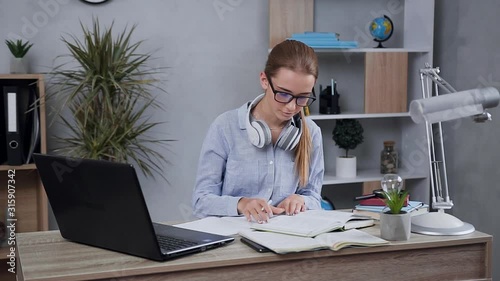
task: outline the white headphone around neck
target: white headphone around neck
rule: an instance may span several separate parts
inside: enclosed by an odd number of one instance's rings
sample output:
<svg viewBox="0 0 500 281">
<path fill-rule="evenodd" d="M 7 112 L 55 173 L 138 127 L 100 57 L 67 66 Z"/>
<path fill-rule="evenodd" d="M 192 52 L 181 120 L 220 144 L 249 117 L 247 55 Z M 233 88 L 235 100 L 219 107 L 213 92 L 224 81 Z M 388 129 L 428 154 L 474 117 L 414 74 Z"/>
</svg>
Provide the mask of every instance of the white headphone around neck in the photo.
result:
<svg viewBox="0 0 500 281">
<path fill-rule="evenodd" d="M 265 122 L 261 120 L 257 120 L 251 121 L 251 110 L 256 106 L 258 102 L 264 98 L 265 94 L 261 94 L 248 104 L 246 120 L 246 129 L 250 141 L 255 147 L 261 148 L 271 143 L 271 130 Z M 277 141 L 277 146 L 285 150 L 293 150 L 299 142 L 302 132 L 300 113 L 294 116 L 291 123 L 286 127 L 280 136 Z"/>
</svg>

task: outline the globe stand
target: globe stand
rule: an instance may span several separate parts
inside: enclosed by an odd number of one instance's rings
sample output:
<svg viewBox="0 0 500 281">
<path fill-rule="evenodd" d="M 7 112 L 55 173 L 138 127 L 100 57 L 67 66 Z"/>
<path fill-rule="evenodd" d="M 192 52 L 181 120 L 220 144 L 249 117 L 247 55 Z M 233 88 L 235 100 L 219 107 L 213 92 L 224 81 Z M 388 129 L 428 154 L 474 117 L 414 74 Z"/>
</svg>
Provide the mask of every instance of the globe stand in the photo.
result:
<svg viewBox="0 0 500 281">
<path fill-rule="evenodd" d="M 376 47 L 373 48 L 385 48 L 382 44 L 382 42 L 384 42 L 388 40 L 388 38 L 384 40 L 382 40 L 374 39 L 374 41 L 378 42 L 378 46 Z"/>
</svg>

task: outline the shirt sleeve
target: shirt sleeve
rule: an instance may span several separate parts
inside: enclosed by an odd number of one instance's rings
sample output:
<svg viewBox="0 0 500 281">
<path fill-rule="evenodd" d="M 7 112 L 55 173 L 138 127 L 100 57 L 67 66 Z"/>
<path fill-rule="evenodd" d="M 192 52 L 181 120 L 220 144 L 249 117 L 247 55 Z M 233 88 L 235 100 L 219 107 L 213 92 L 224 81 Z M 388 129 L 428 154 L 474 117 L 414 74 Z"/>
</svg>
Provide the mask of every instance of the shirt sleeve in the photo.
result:
<svg viewBox="0 0 500 281">
<path fill-rule="evenodd" d="M 297 194 L 303 196 L 305 203 L 307 209 L 321 209 L 321 192 L 323 183 L 324 171 L 324 167 L 323 144 L 322 136 L 320 128 L 311 120 L 307 120 L 307 124 L 309 127 L 311 133 L 312 143 L 312 151 L 310 163 L 309 178 L 308 184 L 304 187 L 298 189 Z"/>
<path fill-rule="evenodd" d="M 192 200 L 194 215 L 198 217 L 215 216 L 238 216 L 237 205 L 241 197 L 222 195 L 223 177 L 227 161 L 229 148 L 224 132 L 223 123 L 219 116 L 210 127 L 201 149 L 198 167 L 196 182 Z"/>
</svg>

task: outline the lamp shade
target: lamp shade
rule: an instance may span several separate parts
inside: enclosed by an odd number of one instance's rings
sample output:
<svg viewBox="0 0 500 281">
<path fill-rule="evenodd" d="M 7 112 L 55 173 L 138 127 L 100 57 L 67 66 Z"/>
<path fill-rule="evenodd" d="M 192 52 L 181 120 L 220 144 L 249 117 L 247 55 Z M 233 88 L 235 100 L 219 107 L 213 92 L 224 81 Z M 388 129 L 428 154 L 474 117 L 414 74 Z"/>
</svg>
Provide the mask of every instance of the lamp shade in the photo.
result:
<svg viewBox="0 0 500 281">
<path fill-rule="evenodd" d="M 490 87 L 469 90 L 432 97 L 423 99 L 415 100 L 410 103 L 410 116 L 415 123 L 421 123 L 426 121 L 432 123 L 447 121 L 475 115 L 483 113 L 485 109 L 495 107 L 499 104 L 500 98 L 500 94 L 496 88 Z"/>
</svg>

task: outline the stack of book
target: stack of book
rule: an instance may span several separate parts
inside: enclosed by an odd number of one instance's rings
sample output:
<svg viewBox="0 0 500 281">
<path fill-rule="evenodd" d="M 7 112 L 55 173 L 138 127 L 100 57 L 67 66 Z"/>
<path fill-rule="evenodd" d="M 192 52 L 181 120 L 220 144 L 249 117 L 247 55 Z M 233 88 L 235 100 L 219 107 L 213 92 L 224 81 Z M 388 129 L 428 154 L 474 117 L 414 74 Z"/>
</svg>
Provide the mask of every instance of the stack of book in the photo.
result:
<svg viewBox="0 0 500 281">
<path fill-rule="evenodd" d="M 358 48 L 358 41 L 343 41 L 339 40 L 339 34 L 330 32 L 305 32 L 303 33 L 293 33 L 292 37 L 288 38 L 288 39 L 302 42 L 313 48 Z"/>
<path fill-rule="evenodd" d="M 388 211 L 389 209 L 385 204 L 383 200 L 378 198 L 371 198 L 369 199 L 361 200 L 360 203 L 355 206 L 353 210 L 353 213 L 360 215 L 372 217 L 374 219 L 380 219 L 380 213 Z M 419 201 L 408 200 L 401 210 L 411 214 L 412 216 L 429 212 L 429 205 Z"/>
<path fill-rule="evenodd" d="M 361 216 L 345 211 L 308 210 L 293 216 L 281 215 L 275 215 L 266 223 L 248 222 L 244 216 L 234 217 L 208 217 L 191 222 L 175 225 L 179 227 L 222 235 L 234 235 L 239 234 L 245 243 L 260 252 L 270 251 L 281 254 L 295 252 L 328 249 L 336 251 L 346 247 L 370 247 L 386 245 L 390 242 L 357 229 L 374 225 L 375 221 L 369 217 Z"/>
<path fill-rule="evenodd" d="M 244 229 L 238 232 L 240 236 L 264 248 L 279 254 L 326 249 L 337 251 L 346 247 L 371 247 L 387 245 L 390 242 L 355 228 L 369 226 L 374 224 L 373 219 L 355 215 L 346 212 L 317 210 L 309 210 L 294 216 L 276 216 L 270 219 L 268 224 L 252 224 L 250 229 Z M 351 226 L 348 222 L 352 222 Z"/>
</svg>

